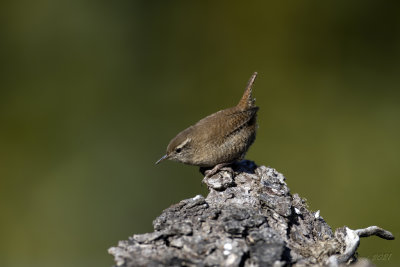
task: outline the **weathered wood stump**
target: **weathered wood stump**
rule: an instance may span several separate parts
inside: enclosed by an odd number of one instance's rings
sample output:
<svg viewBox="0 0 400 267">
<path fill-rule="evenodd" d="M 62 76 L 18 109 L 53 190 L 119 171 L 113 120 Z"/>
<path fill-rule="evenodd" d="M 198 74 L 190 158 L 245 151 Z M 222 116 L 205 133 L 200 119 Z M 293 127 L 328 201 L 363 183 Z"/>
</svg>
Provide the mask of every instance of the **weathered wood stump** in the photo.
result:
<svg viewBox="0 0 400 267">
<path fill-rule="evenodd" d="M 263 166 L 257 167 L 252 161 L 243 161 L 233 166 L 233 170 L 223 170 L 211 177 L 203 180 L 209 188 L 210 192 L 206 198 L 200 195 L 182 201 L 166 209 L 153 223 L 155 232 L 151 233 L 135 235 L 126 241 L 120 241 L 117 247 L 110 248 L 108 252 L 115 257 L 116 266 L 282 266 L 291 265 L 298 266 L 321 265 L 335 266 L 357 262 L 356 253 L 359 243 L 359 238 L 374 235 L 387 239 L 395 239 L 391 233 L 376 226 L 355 230 L 344 227 L 337 229 L 334 233 L 318 212 L 309 212 L 306 203 L 298 194 L 291 195 L 284 176 L 272 168 Z M 360 266 L 371 266 L 369 261 L 357 261 Z"/>
</svg>

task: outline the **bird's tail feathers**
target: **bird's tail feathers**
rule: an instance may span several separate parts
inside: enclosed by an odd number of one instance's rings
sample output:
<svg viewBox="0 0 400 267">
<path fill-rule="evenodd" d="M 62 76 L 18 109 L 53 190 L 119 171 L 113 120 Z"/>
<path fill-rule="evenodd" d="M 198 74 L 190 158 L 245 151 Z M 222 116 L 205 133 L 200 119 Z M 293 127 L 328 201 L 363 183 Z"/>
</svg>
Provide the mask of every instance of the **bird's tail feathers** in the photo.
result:
<svg viewBox="0 0 400 267">
<path fill-rule="evenodd" d="M 251 76 L 249 80 L 245 91 L 242 97 L 237 106 L 241 109 L 243 109 L 244 110 L 255 106 L 255 100 L 252 96 L 252 87 L 257 76 L 257 72 L 254 72 L 252 76 Z"/>
</svg>

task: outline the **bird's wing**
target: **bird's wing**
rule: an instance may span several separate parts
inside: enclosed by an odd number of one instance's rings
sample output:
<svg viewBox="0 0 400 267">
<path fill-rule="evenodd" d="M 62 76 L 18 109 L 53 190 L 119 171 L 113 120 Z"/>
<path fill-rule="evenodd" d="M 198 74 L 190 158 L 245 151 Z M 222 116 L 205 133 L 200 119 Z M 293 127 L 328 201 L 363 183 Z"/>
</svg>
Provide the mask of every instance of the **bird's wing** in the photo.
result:
<svg viewBox="0 0 400 267">
<path fill-rule="evenodd" d="M 238 131 L 251 122 L 251 123 L 255 123 L 254 119 L 259 108 L 257 107 L 253 107 L 248 109 L 240 111 L 237 111 L 227 115 L 225 120 L 224 123 L 227 124 L 226 131 L 225 135 L 228 136 Z"/>
<path fill-rule="evenodd" d="M 194 126 L 198 132 L 198 136 L 199 138 L 208 140 L 212 139 L 216 136 L 228 136 L 236 132 L 246 125 L 250 123 L 255 123 L 255 116 L 259 108 L 257 107 L 253 107 L 245 110 L 239 110 L 235 108 L 226 109 L 213 114 L 201 120 Z"/>
</svg>

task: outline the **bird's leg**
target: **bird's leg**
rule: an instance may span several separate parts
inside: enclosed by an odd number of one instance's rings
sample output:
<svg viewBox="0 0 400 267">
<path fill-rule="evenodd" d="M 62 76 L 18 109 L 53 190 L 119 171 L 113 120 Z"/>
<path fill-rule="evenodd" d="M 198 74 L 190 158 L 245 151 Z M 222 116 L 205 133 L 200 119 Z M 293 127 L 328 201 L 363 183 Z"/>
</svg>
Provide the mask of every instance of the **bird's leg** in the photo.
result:
<svg viewBox="0 0 400 267">
<path fill-rule="evenodd" d="M 225 167 L 231 164 L 232 163 L 221 163 L 219 164 L 218 164 L 211 169 L 205 170 L 203 169 L 204 170 L 205 178 L 208 178 L 212 176 L 218 172 L 219 171 L 226 168 L 223 167 Z M 228 169 L 228 171 L 232 171 L 233 173 L 233 169 L 231 168 Z M 202 171 L 202 169 L 201 167 L 200 171 Z"/>
</svg>

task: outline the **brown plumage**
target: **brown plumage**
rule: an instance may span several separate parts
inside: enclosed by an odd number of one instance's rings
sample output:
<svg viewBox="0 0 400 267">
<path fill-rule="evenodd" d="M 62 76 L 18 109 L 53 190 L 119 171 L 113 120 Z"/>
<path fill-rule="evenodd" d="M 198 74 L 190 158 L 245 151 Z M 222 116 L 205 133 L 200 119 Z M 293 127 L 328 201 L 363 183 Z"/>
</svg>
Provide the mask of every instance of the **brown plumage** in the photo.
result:
<svg viewBox="0 0 400 267">
<path fill-rule="evenodd" d="M 256 115 L 259 108 L 255 104 L 255 99 L 252 98 L 252 86 L 257 75 L 256 71 L 251 77 L 242 98 L 236 106 L 219 111 L 204 118 L 181 132 L 171 140 L 167 148 L 167 152 L 156 164 L 166 159 L 168 159 L 192 165 L 203 167 L 208 167 L 221 166 L 243 159 L 248 149 L 255 139 L 257 126 L 256 119 Z"/>
</svg>

